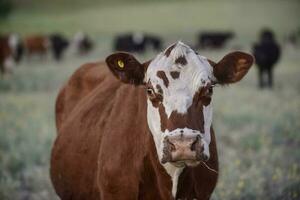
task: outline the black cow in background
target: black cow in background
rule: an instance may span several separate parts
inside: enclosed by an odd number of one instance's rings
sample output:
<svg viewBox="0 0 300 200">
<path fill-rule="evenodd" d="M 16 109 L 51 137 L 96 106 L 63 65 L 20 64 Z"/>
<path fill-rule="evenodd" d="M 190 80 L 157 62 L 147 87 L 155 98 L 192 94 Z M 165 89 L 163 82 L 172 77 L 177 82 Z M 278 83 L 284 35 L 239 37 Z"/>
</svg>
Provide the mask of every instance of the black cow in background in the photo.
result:
<svg viewBox="0 0 300 200">
<path fill-rule="evenodd" d="M 273 68 L 275 64 L 276 64 L 280 57 L 280 47 L 276 41 L 275 38 L 274 34 L 271 30 L 267 29 L 264 29 L 261 33 L 259 42 L 255 43 L 253 47 L 253 54 L 255 58 L 258 67 L 259 87 L 263 89 L 266 85 L 267 86 L 272 89 L 273 83 Z"/>
<path fill-rule="evenodd" d="M 131 33 L 121 34 L 115 37 L 114 42 L 114 50 L 117 51 L 123 51 L 140 53 L 144 53 L 149 48 L 154 50 L 157 51 L 161 50 L 162 46 L 162 39 L 159 37 L 154 35 L 141 33 L 139 32 L 134 32 L 136 33 Z"/>
<path fill-rule="evenodd" d="M 220 31 L 216 31 L 214 32 L 203 32 L 199 33 L 198 37 L 198 41 L 197 48 L 206 49 L 219 49 L 224 47 L 227 41 L 233 38 L 234 37 L 234 33 L 232 32 Z"/>
<path fill-rule="evenodd" d="M 54 33 L 50 35 L 49 34 L 49 39 L 51 46 L 51 50 L 55 59 L 55 60 L 60 61 L 62 58 L 63 54 L 69 45 L 69 43 L 68 39 L 61 34 L 59 33 Z"/>
</svg>

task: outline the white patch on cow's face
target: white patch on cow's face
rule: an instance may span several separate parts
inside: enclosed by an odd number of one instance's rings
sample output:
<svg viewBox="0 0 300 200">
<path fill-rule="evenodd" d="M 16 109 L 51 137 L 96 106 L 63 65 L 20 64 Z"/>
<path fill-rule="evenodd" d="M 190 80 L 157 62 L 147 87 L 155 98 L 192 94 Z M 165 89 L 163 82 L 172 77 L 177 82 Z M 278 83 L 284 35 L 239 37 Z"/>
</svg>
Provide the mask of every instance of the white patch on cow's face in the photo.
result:
<svg viewBox="0 0 300 200">
<path fill-rule="evenodd" d="M 174 110 L 175 111 L 180 114 L 186 114 L 193 102 L 193 97 L 201 88 L 206 86 L 216 79 L 213 75 L 213 69 L 208 62 L 206 58 L 198 55 L 189 47 L 179 41 L 172 50 L 168 57 L 165 52 L 161 53 L 149 64 L 144 81 L 147 83 L 151 83 L 156 93 L 159 93 L 157 85 L 162 89 L 163 95 L 163 99 L 161 103 L 164 107 L 168 119 Z M 198 130 L 193 130 L 189 128 L 180 128 L 170 131 L 167 129 L 163 132 L 161 128 L 161 119 L 159 109 L 153 105 L 151 101 L 148 98 L 147 118 L 149 127 L 152 133 L 155 143 L 158 156 L 161 162 L 163 151 L 163 141 L 166 136 L 170 136 L 180 131 L 183 131 L 185 135 L 192 134 L 199 134 L 204 145 L 204 154 L 209 157 L 209 146 L 211 139 L 210 130 L 212 122 L 212 105 L 203 106 L 204 128 L 204 132 L 202 133 Z M 163 165 L 171 177 L 176 181 L 176 183 L 173 182 L 173 186 L 177 185 L 178 176 L 181 175 L 177 169 L 182 168 L 182 166 L 174 166 L 169 163 Z M 163 80 L 157 76 L 157 71 L 163 71 L 168 79 L 168 84 L 166 85 Z M 175 61 L 180 57 L 184 57 L 187 62 L 185 65 L 181 64 L 176 64 Z M 173 71 L 179 72 L 179 77 L 175 78 L 171 76 L 171 72 L 175 72 Z M 175 190 L 173 187 L 173 196 L 177 195 Z"/>
</svg>

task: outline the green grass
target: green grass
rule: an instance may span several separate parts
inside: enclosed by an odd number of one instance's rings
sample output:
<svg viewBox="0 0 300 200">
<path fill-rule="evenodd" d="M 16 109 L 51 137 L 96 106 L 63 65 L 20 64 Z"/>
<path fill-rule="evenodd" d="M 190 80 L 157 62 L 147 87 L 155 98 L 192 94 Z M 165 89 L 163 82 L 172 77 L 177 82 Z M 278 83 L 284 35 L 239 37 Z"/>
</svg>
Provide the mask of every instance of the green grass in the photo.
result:
<svg viewBox="0 0 300 200">
<path fill-rule="evenodd" d="M 298 66 L 294 67 L 286 56 L 276 70 L 277 81 L 275 89 L 271 91 L 257 90 L 254 83 L 254 69 L 249 75 L 246 80 L 239 85 L 222 89 L 222 91 L 216 91 L 215 102 L 215 127 L 219 144 L 219 149 L 221 164 L 221 176 L 217 190 L 215 194 L 219 199 L 299 199 L 300 173 L 300 165 L 299 167 L 300 153 L 295 149 L 299 148 L 300 142 L 300 137 L 299 133 L 300 125 L 299 121 L 300 113 L 299 80 L 297 80 L 297 75 L 290 77 L 294 74 L 299 72 Z M 295 85 L 291 83 L 293 79 L 299 82 Z"/>
<path fill-rule="evenodd" d="M 28 93 L 16 93 L 1 95 L 0 106 L 1 131 L 0 152 L 0 199 L 26 199 L 26 197 L 30 199 L 53 199 L 54 193 L 51 187 L 48 174 L 50 150 L 55 134 L 55 129 L 53 119 L 53 103 L 56 96 L 52 93 L 37 93 L 32 92 Z"/>
<path fill-rule="evenodd" d="M 79 29 L 85 30 L 93 36 L 97 42 L 97 49 L 87 57 L 77 57 L 69 52 L 63 62 L 57 64 L 50 57 L 42 61 L 38 59 L 24 60 L 15 70 L 14 74 L 0 79 L 0 200 L 26 199 L 41 200 L 56 199 L 49 177 L 49 163 L 51 147 L 56 135 L 54 120 L 54 104 L 58 90 L 74 70 L 83 63 L 102 59 L 109 54 L 112 36 L 118 32 L 134 29 L 159 33 L 169 42 L 181 39 L 185 42 L 194 42 L 196 31 L 203 29 L 233 29 L 239 34 L 234 43 L 242 44 L 244 50 L 249 50 L 249 42 L 256 40 L 257 32 L 262 26 L 268 25 L 274 28 L 280 39 L 288 32 L 299 27 L 299 1 L 238 1 L 234 0 L 224 2 L 219 0 L 207 1 L 150 1 L 135 3 L 130 1 L 119 6 L 117 0 L 110 4 L 92 1 L 79 8 L 67 7 L 69 0 L 64 0 L 60 6 L 53 3 L 42 5 L 36 0 L 32 0 L 32 6 L 19 6 L 8 20 L 0 24 L 0 30 L 20 32 L 24 35 L 36 32 L 46 33 L 59 30 L 70 36 Z M 300 81 L 299 77 L 300 49 L 283 48 L 283 57 L 275 70 L 275 88 L 271 90 L 257 90 L 256 71 L 254 66 L 243 81 L 235 85 L 216 88 L 214 93 L 214 126 L 217 137 L 220 165 L 220 178 L 213 196 L 214 200 L 233 199 L 252 199 L 299 199 L 300 193 L 300 134 Z M 231 50 L 229 49 L 218 51 L 204 51 L 200 53 L 216 61 Z M 137 55 L 142 61 L 153 57 L 153 52 L 146 55 Z"/>
</svg>

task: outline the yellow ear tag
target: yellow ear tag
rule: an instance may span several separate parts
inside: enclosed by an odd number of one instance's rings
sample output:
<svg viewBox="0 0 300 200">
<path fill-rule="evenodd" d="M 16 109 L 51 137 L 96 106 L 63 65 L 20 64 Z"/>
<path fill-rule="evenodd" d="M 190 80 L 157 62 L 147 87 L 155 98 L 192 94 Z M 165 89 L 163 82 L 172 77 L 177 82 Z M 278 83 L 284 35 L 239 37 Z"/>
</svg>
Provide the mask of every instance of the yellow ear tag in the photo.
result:
<svg viewBox="0 0 300 200">
<path fill-rule="evenodd" d="M 119 67 L 122 68 L 124 68 L 124 62 L 122 60 L 118 60 L 118 62 L 117 62 Z"/>
</svg>

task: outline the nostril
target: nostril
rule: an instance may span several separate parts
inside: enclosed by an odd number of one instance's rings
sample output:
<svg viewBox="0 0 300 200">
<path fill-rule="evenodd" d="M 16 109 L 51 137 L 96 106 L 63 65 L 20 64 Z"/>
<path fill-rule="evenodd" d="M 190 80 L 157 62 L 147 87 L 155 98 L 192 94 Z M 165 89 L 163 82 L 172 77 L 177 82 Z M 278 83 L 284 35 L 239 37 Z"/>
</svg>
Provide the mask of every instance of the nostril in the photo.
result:
<svg viewBox="0 0 300 200">
<path fill-rule="evenodd" d="M 197 136 L 195 140 L 192 144 L 191 147 L 191 151 L 196 151 L 196 148 L 199 141 L 199 137 Z"/>
<path fill-rule="evenodd" d="M 207 155 L 203 154 L 203 159 L 204 161 L 208 161 L 209 157 Z"/>
<path fill-rule="evenodd" d="M 171 151 L 175 151 L 176 149 L 174 144 L 172 143 L 168 144 L 170 145 L 170 149 Z"/>
<path fill-rule="evenodd" d="M 170 141 L 168 138 L 166 138 L 165 143 L 167 145 L 165 145 L 168 150 L 171 151 L 175 151 L 176 150 L 175 145 L 171 142 Z"/>
</svg>

